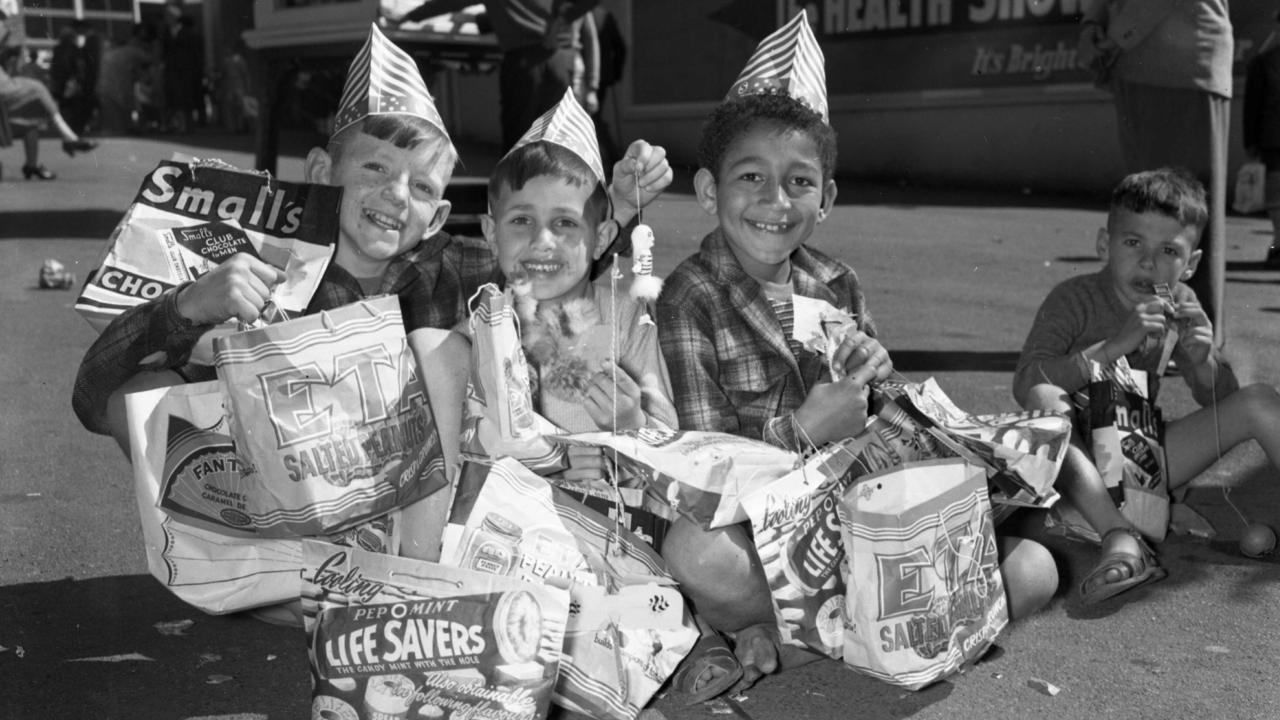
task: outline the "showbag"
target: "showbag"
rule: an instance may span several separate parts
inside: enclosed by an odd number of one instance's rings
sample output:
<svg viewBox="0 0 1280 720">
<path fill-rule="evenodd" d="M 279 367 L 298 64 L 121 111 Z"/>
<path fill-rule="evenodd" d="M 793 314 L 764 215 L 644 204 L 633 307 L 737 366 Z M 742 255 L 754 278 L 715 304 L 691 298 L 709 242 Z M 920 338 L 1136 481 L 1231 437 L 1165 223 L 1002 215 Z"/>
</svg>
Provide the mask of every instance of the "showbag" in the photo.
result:
<svg viewBox="0 0 1280 720">
<path fill-rule="evenodd" d="M 472 346 L 471 378 L 468 385 L 462 437 L 462 452 L 474 458 L 491 460 L 506 456 L 514 457 L 537 472 L 549 473 L 568 467 L 563 447 L 546 438 L 561 431 L 534 410 L 529 367 L 522 346 L 510 297 L 494 284 L 482 286 L 473 299 L 470 323 Z"/>
<path fill-rule="evenodd" d="M 145 177 L 133 201 L 107 242 L 104 257 L 81 291 L 74 308 L 99 332 L 115 317 L 130 308 L 157 298 L 165 291 L 202 276 L 238 252 L 246 252 L 286 272 L 285 281 L 273 290 L 272 304 L 289 315 L 304 312 L 336 248 L 341 187 L 278 181 L 266 174 L 240 170 L 219 161 L 161 162 Z"/>
<path fill-rule="evenodd" d="M 550 586 L 304 539 L 302 606 L 313 679 L 312 720 L 387 720 L 393 718 L 453 718 L 537 720 L 547 717 L 553 684 L 558 676 L 569 604 L 568 591 Z"/>
<path fill-rule="evenodd" d="M 1008 622 L 1008 612 L 983 469 L 959 460 L 936 460 L 908 464 L 865 477 L 845 491 L 837 508 L 849 566 L 843 660 L 854 669 L 882 680 L 914 690 L 947 677 L 982 656 Z"/>
<path fill-rule="evenodd" d="M 662 559 L 649 545 L 612 520 L 580 504 L 510 457 L 489 465 L 473 462 L 464 465 L 452 516 L 444 534 L 441 562 L 459 567 L 569 588 L 571 603 L 560 670 L 553 697 L 557 705 L 604 720 L 634 720 L 696 642 L 699 633 Z"/>
<path fill-rule="evenodd" d="M 301 589 L 302 539 L 258 537 L 242 524 L 242 499 L 219 489 L 238 482 L 238 464 L 228 432 L 221 384 L 215 381 L 154 389 L 125 395 L 135 488 L 149 572 L 172 593 L 194 607 L 214 615 L 296 600 Z M 372 552 L 396 554 L 400 545 L 398 512 L 391 512 L 327 538 L 332 542 L 361 547 Z"/>
<path fill-rule="evenodd" d="M 407 343 L 397 297 L 381 296 L 332 310 L 214 339 L 215 359 L 229 402 L 232 435 L 247 490 L 246 511 L 258 533 L 265 536 L 296 536 L 332 533 L 415 501 L 448 485 L 438 434 L 413 353 Z"/>
</svg>

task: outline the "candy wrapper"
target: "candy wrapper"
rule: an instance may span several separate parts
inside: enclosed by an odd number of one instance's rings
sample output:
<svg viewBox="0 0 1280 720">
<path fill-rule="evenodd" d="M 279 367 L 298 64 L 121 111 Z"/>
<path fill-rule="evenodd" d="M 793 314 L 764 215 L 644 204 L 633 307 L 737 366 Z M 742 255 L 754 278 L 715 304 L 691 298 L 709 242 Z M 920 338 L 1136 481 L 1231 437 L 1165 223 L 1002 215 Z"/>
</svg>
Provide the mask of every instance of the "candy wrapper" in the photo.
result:
<svg viewBox="0 0 1280 720">
<path fill-rule="evenodd" d="M 407 343 L 398 298 L 382 296 L 298 319 L 217 338 L 214 343 L 219 377 L 229 400 L 231 427 L 242 479 L 232 489 L 245 498 L 245 511 L 259 535 L 300 536 L 335 532 L 416 501 L 448 485 L 439 438 L 415 358 Z"/>
<path fill-rule="evenodd" d="M 561 658 L 569 599 L 565 589 L 309 540 L 303 542 L 304 558 L 302 601 L 314 684 L 312 719 L 383 720 L 390 718 L 462 718 L 501 720 L 533 720 L 546 717 Z"/>
<path fill-rule="evenodd" d="M 793 470 L 800 460 L 799 455 L 765 443 L 726 433 L 644 428 L 615 433 L 603 432 L 558 436 L 558 440 L 564 443 L 606 447 L 612 460 L 615 456 L 622 474 L 642 478 L 651 491 L 675 512 L 684 515 L 706 529 L 744 522 L 748 518 L 741 506 L 741 499 L 750 492 L 766 485 Z"/>
<path fill-rule="evenodd" d="M 526 580 L 569 587 L 572 600 L 559 678 L 553 691 L 556 704 L 603 720 L 634 720 L 696 642 L 699 634 L 660 556 L 646 543 L 607 518 L 579 504 L 510 457 L 492 464 L 469 463 L 464 466 L 450 522 L 445 531 L 441 558 L 444 563 Z"/>
<path fill-rule="evenodd" d="M 144 178 L 136 197 L 110 236 L 102 261 L 83 288 L 74 308 L 99 332 L 115 317 L 129 308 L 154 299 L 167 290 L 196 279 L 238 252 L 247 252 L 285 271 L 287 279 L 273 290 L 272 305 L 290 315 L 301 314 L 308 305 L 336 247 L 341 187 L 283 182 L 262 173 L 242 171 L 218 161 L 162 162 Z"/>
<path fill-rule="evenodd" d="M 844 374 L 842 368 L 837 368 L 833 363 L 834 354 L 847 334 L 858 329 L 857 317 L 839 309 L 824 300 L 795 295 L 793 299 L 794 324 L 793 331 L 793 338 L 806 348 L 825 357 L 832 380 L 836 381 L 842 378 Z"/>
<path fill-rule="evenodd" d="M 540 472 L 554 472 L 568 466 L 563 448 L 551 442 L 546 436 L 560 432 L 557 427 L 533 410 L 530 372 L 522 346 L 513 305 L 514 298 L 490 283 L 480 288 L 471 302 L 470 330 L 472 343 L 471 368 L 462 435 L 462 450 L 465 455 L 482 460 L 507 456 L 514 457 Z"/>
<path fill-rule="evenodd" d="M 1008 622 L 1008 612 L 983 469 L 956 459 L 911 463 L 865 477 L 845 490 L 837 507 L 841 533 L 848 556 L 847 610 L 843 654 L 844 663 L 873 677 L 914 690 L 944 678 L 982 657 Z"/>
</svg>

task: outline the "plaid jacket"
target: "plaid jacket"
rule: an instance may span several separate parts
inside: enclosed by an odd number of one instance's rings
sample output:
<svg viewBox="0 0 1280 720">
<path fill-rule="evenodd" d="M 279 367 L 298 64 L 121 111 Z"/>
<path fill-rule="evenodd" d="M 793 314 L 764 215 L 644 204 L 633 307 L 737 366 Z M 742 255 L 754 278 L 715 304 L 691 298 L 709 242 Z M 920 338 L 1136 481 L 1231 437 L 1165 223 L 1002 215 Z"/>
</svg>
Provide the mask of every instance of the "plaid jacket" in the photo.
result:
<svg viewBox="0 0 1280 720">
<path fill-rule="evenodd" d="M 830 380 L 823 357 L 806 349 L 795 355 L 760 284 L 743 270 L 718 229 L 705 237 L 698 253 L 682 262 L 665 282 L 657 307 L 660 344 L 669 369 L 681 429 L 724 432 L 761 440 L 798 452 L 805 451 L 789 419 L 817 382 Z M 871 335 L 876 334 L 855 273 L 848 265 L 802 245 L 791 255 L 794 293 L 823 300 L 858 317 L 861 329 Z"/>
<path fill-rule="evenodd" d="M 87 351 L 80 366 L 73 391 L 73 407 L 82 424 L 93 433 L 109 434 L 106 414 L 108 399 L 131 378 L 142 371 L 174 370 L 190 383 L 215 378 L 214 368 L 188 362 L 197 339 L 214 326 L 192 324 L 177 312 L 177 288 L 148 303 L 132 308 L 113 320 Z M 394 259 L 388 267 L 378 294 L 398 294 L 407 331 L 427 327 L 450 329 L 467 316 L 467 301 L 480 286 L 497 278 L 497 260 L 484 240 L 451 236 L 441 233 Z M 342 268 L 331 262 L 306 310 L 309 314 L 351 303 L 366 297 L 355 278 Z"/>
</svg>

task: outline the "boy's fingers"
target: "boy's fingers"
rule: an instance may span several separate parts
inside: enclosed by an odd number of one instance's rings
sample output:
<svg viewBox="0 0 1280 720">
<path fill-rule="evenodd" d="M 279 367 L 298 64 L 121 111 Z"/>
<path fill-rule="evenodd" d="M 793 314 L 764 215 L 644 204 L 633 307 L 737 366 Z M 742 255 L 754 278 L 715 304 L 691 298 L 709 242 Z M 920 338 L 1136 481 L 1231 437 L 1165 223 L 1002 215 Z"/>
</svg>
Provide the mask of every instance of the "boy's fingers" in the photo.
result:
<svg viewBox="0 0 1280 720">
<path fill-rule="evenodd" d="M 626 370 L 611 361 L 607 360 L 602 363 L 602 370 L 597 376 L 597 381 L 607 393 L 616 378 L 617 389 L 620 396 L 624 395 L 630 397 L 637 398 L 641 395 L 639 386 Z"/>
</svg>

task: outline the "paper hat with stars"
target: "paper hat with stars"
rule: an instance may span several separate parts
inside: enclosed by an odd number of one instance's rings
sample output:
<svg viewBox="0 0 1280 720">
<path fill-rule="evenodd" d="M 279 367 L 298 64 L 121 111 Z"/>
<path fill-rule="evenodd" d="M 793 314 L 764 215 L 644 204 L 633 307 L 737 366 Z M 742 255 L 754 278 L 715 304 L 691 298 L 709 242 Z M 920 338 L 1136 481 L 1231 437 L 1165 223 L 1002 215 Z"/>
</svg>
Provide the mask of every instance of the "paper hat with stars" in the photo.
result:
<svg viewBox="0 0 1280 720">
<path fill-rule="evenodd" d="M 526 133 L 515 144 L 507 155 L 525 145 L 540 141 L 559 145 L 572 152 L 585 162 L 600 182 L 607 185 L 593 121 L 577 101 L 572 91 L 568 89 L 560 102 L 537 119 Z"/>
<path fill-rule="evenodd" d="M 335 119 L 333 136 L 367 116 L 389 114 L 402 114 L 422 118 L 437 128 L 447 140 L 448 135 L 441 117 L 412 57 L 385 37 L 377 26 L 373 25 L 367 40 L 351 64 Z"/>
<path fill-rule="evenodd" d="M 824 122 L 828 121 L 828 113 L 824 56 L 807 20 L 807 13 L 803 10 L 788 23 L 761 41 L 747 65 L 732 86 L 725 99 L 730 100 L 755 94 L 785 94 L 798 100 L 819 114 Z"/>
</svg>

